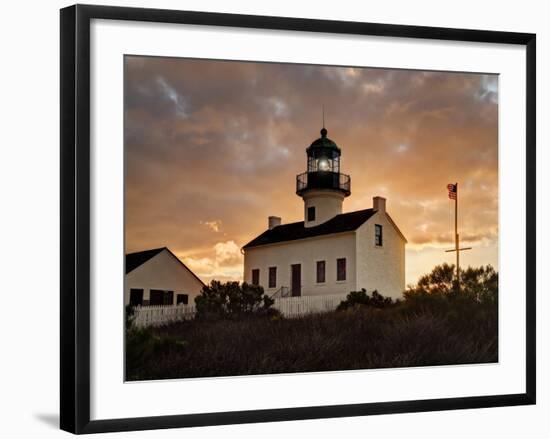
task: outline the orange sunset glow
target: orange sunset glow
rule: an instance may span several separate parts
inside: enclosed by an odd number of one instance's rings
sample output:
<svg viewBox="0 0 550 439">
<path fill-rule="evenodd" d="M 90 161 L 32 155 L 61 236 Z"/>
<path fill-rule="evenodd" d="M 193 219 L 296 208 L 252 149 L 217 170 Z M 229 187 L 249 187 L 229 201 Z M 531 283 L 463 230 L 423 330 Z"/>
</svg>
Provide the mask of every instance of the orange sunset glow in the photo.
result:
<svg viewBox="0 0 550 439">
<path fill-rule="evenodd" d="M 306 148 L 320 135 L 323 105 L 328 136 L 342 149 L 341 172 L 351 175 L 351 196 L 344 201 L 344 213 L 371 207 L 374 195 L 386 197 L 388 212 L 409 241 L 406 248 L 406 283 L 413 283 L 437 264 L 454 261 L 455 255 L 443 251 L 454 247 L 454 203 L 448 197 L 446 184 L 459 182 L 459 230 L 462 244 L 473 248 L 461 254 L 461 267 L 490 264 L 498 269 L 498 79 L 496 75 L 225 61 L 126 56 L 125 61 L 125 227 L 126 253 L 167 246 L 202 280 L 242 280 L 244 263 L 240 248 L 267 228 L 268 215 L 282 216 L 283 224 L 303 220 L 303 200 L 295 194 L 296 175 L 306 171 Z"/>
</svg>

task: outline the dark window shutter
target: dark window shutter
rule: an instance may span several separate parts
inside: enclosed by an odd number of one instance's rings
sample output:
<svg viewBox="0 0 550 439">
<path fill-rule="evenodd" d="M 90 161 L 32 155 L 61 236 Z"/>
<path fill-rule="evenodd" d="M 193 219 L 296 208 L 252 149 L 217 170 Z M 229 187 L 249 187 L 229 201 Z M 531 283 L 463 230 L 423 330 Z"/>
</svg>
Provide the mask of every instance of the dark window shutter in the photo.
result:
<svg viewBox="0 0 550 439">
<path fill-rule="evenodd" d="M 160 290 L 152 289 L 150 291 L 150 305 L 163 305 L 164 303 L 164 291 Z"/>
<path fill-rule="evenodd" d="M 132 288 L 130 291 L 130 305 L 135 306 L 142 305 L 143 303 L 143 289 L 136 289 Z"/>
<path fill-rule="evenodd" d="M 346 280 L 346 259 L 344 258 L 340 258 L 338 259 L 337 260 L 337 280 L 340 281 Z"/>
<path fill-rule="evenodd" d="M 268 287 L 271 288 L 275 288 L 276 286 L 276 281 L 277 267 L 269 267 L 269 272 Z"/>
<path fill-rule="evenodd" d="M 375 245 L 380 246 L 384 245 L 383 244 L 383 238 L 382 225 L 376 224 L 375 227 Z"/>
<path fill-rule="evenodd" d="M 174 292 L 172 291 L 165 291 L 164 294 L 164 304 L 167 305 L 173 305 L 174 301 Z"/>
<path fill-rule="evenodd" d="M 259 285 L 260 270 L 258 269 L 253 269 L 252 272 L 252 284 L 255 285 Z"/>
<path fill-rule="evenodd" d="M 325 271 L 326 265 L 325 261 L 317 261 L 317 267 L 316 279 L 317 283 L 324 283 L 325 281 Z"/>
</svg>

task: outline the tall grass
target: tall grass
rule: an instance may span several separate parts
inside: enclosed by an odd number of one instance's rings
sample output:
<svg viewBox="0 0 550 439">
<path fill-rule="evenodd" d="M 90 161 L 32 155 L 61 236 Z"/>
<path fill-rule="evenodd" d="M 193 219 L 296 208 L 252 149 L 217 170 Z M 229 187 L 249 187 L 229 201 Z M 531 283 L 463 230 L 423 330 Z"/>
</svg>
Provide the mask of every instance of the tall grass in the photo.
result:
<svg viewBox="0 0 550 439">
<path fill-rule="evenodd" d="M 496 305 L 481 305 L 470 301 L 455 304 L 451 307 L 430 303 L 406 301 L 402 304 L 386 309 L 377 309 L 370 307 L 355 307 L 343 311 L 314 315 L 293 319 L 254 317 L 232 320 L 186 321 L 164 327 L 129 331 L 127 338 L 127 366 L 126 375 L 128 380 L 225 376 L 402 367 L 498 362 L 498 322 Z"/>
</svg>

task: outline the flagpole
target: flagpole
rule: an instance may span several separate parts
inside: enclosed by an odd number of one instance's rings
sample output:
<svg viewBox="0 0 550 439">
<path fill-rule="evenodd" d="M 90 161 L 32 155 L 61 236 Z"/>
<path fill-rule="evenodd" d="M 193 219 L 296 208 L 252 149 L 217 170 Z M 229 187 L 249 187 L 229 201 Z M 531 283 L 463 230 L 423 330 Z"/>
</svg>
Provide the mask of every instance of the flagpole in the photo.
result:
<svg viewBox="0 0 550 439">
<path fill-rule="evenodd" d="M 456 289 L 457 293 L 460 293 L 460 252 L 473 249 L 469 247 L 460 248 L 459 236 L 458 229 L 458 183 L 453 184 L 449 183 L 447 186 L 449 192 L 448 197 L 455 200 L 455 245 L 454 249 L 445 250 L 445 252 L 456 252 Z"/>
<path fill-rule="evenodd" d="M 456 181 L 455 186 L 455 190 L 456 194 L 455 199 L 455 240 L 456 262 L 456 270 L 457 288 L 457 292 L 460 293 L 460 283 L 459 260 L 459 245 L 458 222 L 458 184 Z"/>
</svg>

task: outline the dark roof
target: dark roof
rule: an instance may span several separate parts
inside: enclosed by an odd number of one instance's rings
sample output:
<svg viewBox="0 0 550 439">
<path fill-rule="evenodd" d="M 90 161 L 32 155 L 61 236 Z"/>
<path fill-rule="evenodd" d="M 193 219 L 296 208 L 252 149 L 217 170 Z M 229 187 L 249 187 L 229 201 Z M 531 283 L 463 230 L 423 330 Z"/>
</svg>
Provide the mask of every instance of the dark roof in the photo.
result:
<svg viewBox="0 0 550 439">
<path fill-rule="evenodd" d="M 336 143 L 332 140 L 326 137 L 322 137 L 317 139 L 309 146 L 312 147 L 319 147 L 330 148 L 339 149 Z"/>
<path fill-rule="evenodd" d="M 340 152 L 340 150 L 336 143 L 332 140 L 327 137 L 327 131 L 324 127 L 321 131 L 321 137 L 317 139 L 313 142 L 312 143 L 308 149 L 311 148 L 326 148 L 335 149 Z"/>
<path fill-rule="evenodd" d="M 125 270 L 126 274 L 127 274 L 143 264 L 155 256 L 167 247 L 163 247 L 161 248 L 153 249 L 144 251 L 126 254 L 125 261 Z"/>
<path fill-rule="evenodd" d="M 372 208 L 337 215 L 333 218 L 319 225 L 311 227 L 304 227 L 304 221 L 280 225 L 270 230 L 267 230 L 244 246 L 243 249 L 281 242 L 291 241 L 301 239 L 320 236 L 330 234 L 347 232 L 355 230 L 376 213 Z"/>
<path fill-rule="evenodd" d="M 127 254 L 125 259 L 126 261 L 126 274 L 137 268 L 164 250 L 165 250 L 174 258 L 202 284 L 205 285 L 203 281 L 181 261 L 169 248 L 165 247 L 154 249 L 138 252 Z"/>
</svg>

